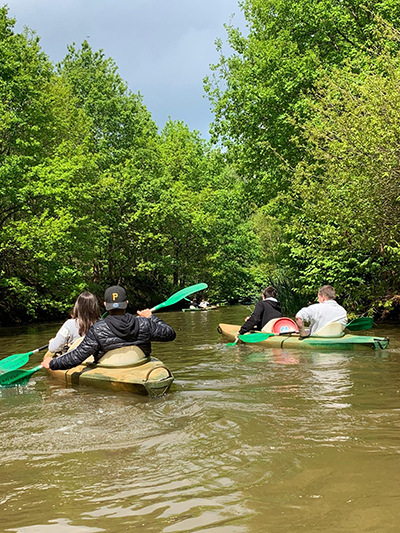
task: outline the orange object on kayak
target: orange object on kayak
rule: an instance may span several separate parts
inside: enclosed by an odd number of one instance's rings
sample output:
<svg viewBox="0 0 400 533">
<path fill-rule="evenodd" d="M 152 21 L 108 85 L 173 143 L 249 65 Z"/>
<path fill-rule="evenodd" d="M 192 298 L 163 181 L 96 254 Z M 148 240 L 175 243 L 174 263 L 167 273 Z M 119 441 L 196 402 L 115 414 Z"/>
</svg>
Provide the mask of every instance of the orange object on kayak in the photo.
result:
<svg viewBox="0 0 400 533">
<path fill-rule="evenodd" d="M 298 332 L 298 328 L 296 323 L 291 319 L 286 317 L 282 317 L 277 319 L 276 320 L 272 327 L 272 333 L 279 334 L 283 333 Z"/>
</svg>

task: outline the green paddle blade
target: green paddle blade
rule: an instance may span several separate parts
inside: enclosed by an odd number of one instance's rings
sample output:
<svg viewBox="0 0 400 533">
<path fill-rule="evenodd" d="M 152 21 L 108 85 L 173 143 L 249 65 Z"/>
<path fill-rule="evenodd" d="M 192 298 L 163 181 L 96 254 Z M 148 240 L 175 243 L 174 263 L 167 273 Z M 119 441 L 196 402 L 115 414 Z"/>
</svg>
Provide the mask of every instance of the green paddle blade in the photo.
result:
<svg viewBox="0 0 400 533">
<path fill-rule="evenodd" d="M 239 335 L 239 338 L 242 342 L 247 343 L 256 343 L 261 342 L 265 340 L 274 335 L 273 333 L 263 333 L 259 332 L 261 333 L 256 333 L 241 335 Z"/>
<path fill-rule="evenodd" d="M 153 312 L 161 308 L 166 307 L 178 302 L 188 296 L 194 293 L 207 288 L 209 286 L 205 283 L 200 283 L 186 288 L 181 290 L 174 294 L 164 302 L 157 305 L 150 310 Z"/>
<path fill-rule="evenodd" d="M 0 361 L 0 373 L 9 371 L 14 370 L 23 366 L 27 363 L 31 355 L 48 348 L 48 344 L 29 352 L 21 354 L 17 354 L 7 357 Z"/>
<path fill-rule="evenodd" d="M 0 374 L 0 386 L 7 386 L 15 383 L 28 381 L 29 377 L 34 373 L 41 369 L 43 367 L 40 365 L 29 370 L 23 370 L 19 369 L 13 370 Z"/>
<path fill-rule="evenodd" d="M 6 372 L 14 370 L 19 368 L 25 365 L 29 360 L 30 355 L 32 355 L 32 351 L 24 354 L 16 354 L 8 357 L 1 361 L 0 362 L 0 372 Z"/>
<path fill-rule="evenodd" d="M 346 328 L 350 330 L 351 331 L 358 331 L 371 329 L 373 325 L 373 318 L 369 317 L 361 317 L 353 320 L 346 325 Z"/>
</svg>

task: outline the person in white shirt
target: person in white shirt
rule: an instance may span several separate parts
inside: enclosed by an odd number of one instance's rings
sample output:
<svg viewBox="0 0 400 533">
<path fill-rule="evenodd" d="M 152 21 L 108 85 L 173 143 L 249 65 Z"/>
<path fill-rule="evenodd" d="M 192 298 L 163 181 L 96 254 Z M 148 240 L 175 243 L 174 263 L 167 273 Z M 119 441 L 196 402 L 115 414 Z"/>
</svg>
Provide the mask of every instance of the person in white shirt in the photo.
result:
<svg viewBox="0 0 400 533">
<path fill-rule="evenodd" d="M 59 330 L 54 338 L 49 341 L 49 351 L 55 353 L 65 351 L 67 347 L 80 337 L 84 337 L 91 325 L 95 323 L 100 317 L 100 308 L 96 297 L 91 292 L 83 292 L 78 297 L 74 305 L 71 315 L 72 318 L 66 321 Z"/>
<path fill-rule="evenodd" d="M 299 329 L 300 335 L 303 337 L 317 333 L 321 328 L 330 322 L 338 322 L 345 327 L 347 323 L 347 315 L 346 310 L 335 301 L 336 296 L 335 289 L 329 285 L 323 285 L 318 292 L 318 303 L 302 308 L 296 315 L 295 319 Z M 310 326 L 309 331 L 306 331 L 304 324 L 306 321 Z"/>
</svg>

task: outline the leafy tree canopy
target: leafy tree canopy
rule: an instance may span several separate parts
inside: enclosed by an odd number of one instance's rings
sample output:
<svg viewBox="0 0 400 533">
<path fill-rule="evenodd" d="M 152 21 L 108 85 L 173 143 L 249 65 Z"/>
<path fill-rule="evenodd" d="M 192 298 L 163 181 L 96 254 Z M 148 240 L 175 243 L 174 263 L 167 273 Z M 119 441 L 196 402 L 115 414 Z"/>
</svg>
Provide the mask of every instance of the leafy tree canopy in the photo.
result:
<svg viewBox="0 0 400 533">
<path fill-rule="evenodd" d="M 380 15 L 396 26 L 400 21 L 400 0 L 244 0 L 241 5 L 247 20 L 249 31 L 246 37 L 232 26 L 228 27 L 228 41 L 234 52 L 229 58 L 221 54 L 219 64 L 213 66 L 214 75 L 204 81 L 215 115 L 215 121 L 212 128 L 215 139 L 219 137 L 226 146 L 240 173 L 248 179 L 255 200 L 261 205 L 275 196 L 278 191 L 288 188 L 290 174 L 304 154 L 294 139 L 299 133 L 298 124 L 292 123 L 293 114 L 308 117 L 309 111 L 305 97 L 319 78 L 350 57 L 369 54 L 369 47 L 375 42 L 378 25 L 376 15 Z"/>
</svg>

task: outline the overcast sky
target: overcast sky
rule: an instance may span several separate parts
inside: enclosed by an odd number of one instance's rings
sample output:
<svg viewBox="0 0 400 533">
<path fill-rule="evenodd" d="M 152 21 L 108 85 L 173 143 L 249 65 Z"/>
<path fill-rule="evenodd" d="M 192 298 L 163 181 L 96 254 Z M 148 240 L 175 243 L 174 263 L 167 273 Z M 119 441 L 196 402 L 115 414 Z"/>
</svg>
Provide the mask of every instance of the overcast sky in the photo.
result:
<svg viewBox="0 0 400 533">
<path fill-rule="evenodd" d="M 140 92 L 153 118 L 161 129 L 169 118 L 183 120 L 190 128 L 199 130 L 204 138 L 208 138 L 209 123 L 213 120 L 208 99 L 204 96 L 203 78 L 210 73 L 209 65 L 218 61 L 218 54 L 215 48 L 215 39 L 220 38 L 226 42 L 226 32 L 223 25 L 232 21 L 233 25 L 245 30 L 245 20 L 236 0 L 9 0 L 9 15 L 17 19 L 16 31 L 22 31 L 24 25 L 35 31 L 41 39 L 42 48 L 53 62 L 58 62 L 66 55 L 67 45 L 74 42 L 79 46 L 86 38 L 93 50 L 103 49 L 107 57 L 112 57 L 118 66 L 120 74 L 133 92 Z"/>
</svg>

